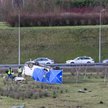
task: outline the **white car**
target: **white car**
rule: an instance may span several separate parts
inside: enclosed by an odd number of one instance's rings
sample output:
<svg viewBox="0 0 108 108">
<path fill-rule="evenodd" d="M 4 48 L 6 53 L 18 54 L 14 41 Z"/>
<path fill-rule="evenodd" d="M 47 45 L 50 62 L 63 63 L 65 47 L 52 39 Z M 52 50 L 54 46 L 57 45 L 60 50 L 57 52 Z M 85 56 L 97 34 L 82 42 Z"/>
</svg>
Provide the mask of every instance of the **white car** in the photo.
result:
<svg viewBox="0 0 108 108">
<path fill-rule="evenodd" d="M 85 56 L 82 56 L 78 57 L 72 60 L 68 60 L 67 59 L 66 64 L 82 64 L 91 63 L 95 63 L 95 62 L 91 57 Z"/>
<path fill-rule="evenodd" d="M 45 68 L 37 65 L 36 66 L 34 61 L 27 61 L 24 65 L 22 75 L 32 76 L 33 73 L 36 68 L 44 69 Z"/>
<path fill-rule="evenodd" d="M 36 63 L 37 61 L 37 63 L 45 65 L 46 64 L 54 64 L 54 60 L 44 57 L 39 57 L 41 58 L 38 58 L 34 60 L 32 60 Z"/>
<path fill-rule="evenodd" d="M 101 62 L 103 63 L 108 63 L 108 59 L 106 59 Z"/>
</svg>

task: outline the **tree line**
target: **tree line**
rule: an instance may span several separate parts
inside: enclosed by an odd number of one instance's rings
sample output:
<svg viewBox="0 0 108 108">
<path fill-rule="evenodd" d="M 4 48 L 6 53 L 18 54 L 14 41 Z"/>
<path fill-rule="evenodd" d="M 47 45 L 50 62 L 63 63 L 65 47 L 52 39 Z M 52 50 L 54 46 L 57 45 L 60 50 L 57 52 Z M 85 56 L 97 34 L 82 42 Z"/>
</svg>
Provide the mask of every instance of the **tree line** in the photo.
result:
<svg viewBox="0 0 108 108">
<path fill-rule="evenodd" d="M 107 10 L 108 0 L 2 0 L 2 2 L 0 2 L 0 20 L 8 22 L 11 26 L 17 26 L 19 10 L 20 10 L 21 18 L 21 26 L 51 26 L 62 25 L 60 26 L 67 25 L 80 25 L 95 24 L 99 24 L 99 18 L 100 10 L 104 8 Z M 14 1 L 24 1 L 22 6 L 18 8 L 13 2 Z M 103 13 L 104 24 L 108 24 L 107 17 L 108 17 L 107 12 Z"/>
</svg>

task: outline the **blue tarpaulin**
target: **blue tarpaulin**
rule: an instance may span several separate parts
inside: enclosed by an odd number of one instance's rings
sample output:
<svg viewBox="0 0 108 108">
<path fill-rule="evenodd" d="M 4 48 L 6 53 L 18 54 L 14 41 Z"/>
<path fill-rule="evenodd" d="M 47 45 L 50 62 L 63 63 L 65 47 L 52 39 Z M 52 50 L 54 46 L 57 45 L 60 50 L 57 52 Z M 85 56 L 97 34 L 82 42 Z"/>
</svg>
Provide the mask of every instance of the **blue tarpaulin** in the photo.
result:
<svg viewBox="0 0 108 108">
<path fill-rule="evenodd" d="M 62 82 L 62 70 L 54 70 L 52 69 L 48 71 L 44 70 L 45 69 L 36 68 L 33 73 L 32 76 L 32 78 L 36 81 L 45 83 L 54 84 L 61 84 Z"/>
</svg>

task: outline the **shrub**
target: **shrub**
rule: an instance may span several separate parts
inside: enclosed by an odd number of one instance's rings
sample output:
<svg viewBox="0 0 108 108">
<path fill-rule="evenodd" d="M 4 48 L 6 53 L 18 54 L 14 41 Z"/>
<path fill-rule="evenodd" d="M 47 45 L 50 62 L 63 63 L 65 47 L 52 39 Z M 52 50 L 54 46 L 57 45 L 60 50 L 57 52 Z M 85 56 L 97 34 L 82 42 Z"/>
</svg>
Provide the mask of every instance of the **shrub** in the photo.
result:
<svg viewBox="0 0 108 108">
<path fill-rule="evenodd" d="M 33 93 L 32 98 L 34 99 L 38 99 L 39 95 L 38 93 Z"/>
<path fill-rule="evenodd" d="M 46 91 L 42 94 L 46 97 L 49 97 L 51 95 L 47 92 L 49 91 Z"/>
<path fill-rule="evenodd" d="M 60 90 L 60 93 L 63 93 L 63 90 Z"/>
<path fill-rule="evenodd" d="M 68 89 L 65 89 L 66 94 L 68 91 Z"/>
<path fill-rule="evenodd" d="M 17 99 L 23 100 L 27 98 L 34 99 L 45 97 L 49 97 L 50 96 L 54 98 L 56 98 L 60 90 L 61 90 L 61 93 L 63 88 L 61 88 L 55 85 L 51 85 L 39 83 L 35 83 L 35 85 L 32 81 L 28 81 L 28 83 L 26 84 L 21 82 L 21 83 L 12 82 L 11 81 L 6 83 L 9 83 L 7 84 L 3 84 L 5 85 L 1 87 L 0 90 L 0 95 L 3 96 L 7 96 L 12 98 Z M 51 93 L 52 91 L 52 95 Z"/>
<path fill-rule="evenodd" d="M 45 106 L 41 106 L 40 108 L 47 108 Z"/>
<path fill-rule="evenodd" d="M 53 91 L 52 97 L 55 98 L 57 97 L 57 91 Z"/>
<path fill-rule="evenodd" d="M 25 13 L 24 15 L 22 12 L 21 17 L 21 21 L 20 23 L 21 27 L 26 26 L 67 26 L 71 25 L 69 26 L 74 25 L 94 25 L 99 24 L 99 13 L 83 13 L 85 14 L 79 13 L 78 14 L 72 13 L 67 13 L 63 12 L 65 13 L 52 14 L 48 13 L 50 14 L 40 14 L 42 15 L 36 14 L 29 14 Z M 12 26 L 18 26 L 18 16 L 16 14 L 12 14 L 8 17 L 7 22 Z M 108 19 L 107 21 L 108 15 L 106 14 L 101 18 L 103 19 L 103 23 L 106 24 L 108 24 Z"/>
</svg>

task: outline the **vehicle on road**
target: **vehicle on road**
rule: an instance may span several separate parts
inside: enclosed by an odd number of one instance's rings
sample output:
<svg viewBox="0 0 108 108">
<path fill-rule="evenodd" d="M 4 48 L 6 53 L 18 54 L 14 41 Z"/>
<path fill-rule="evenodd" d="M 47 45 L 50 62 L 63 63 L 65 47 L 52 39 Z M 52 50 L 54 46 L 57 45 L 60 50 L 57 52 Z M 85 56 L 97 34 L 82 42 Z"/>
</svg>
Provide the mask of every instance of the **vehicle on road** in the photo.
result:
<svg viewBox="0 0 108 108">
<path fill-rule="evenodd" d="M 78 57 L 74 58 L 76 59 L 68 60 L 67 59 L 66 64 L 82 64 L 91 63 L 95 63 L 95 62 L 91 57 L 87 56 L 82 56 Z"/>
<path fill-rule="evenodd" d="M 54 60 L 44 57 L 40 57 L 38 58 L 34 60 L 32 60 L 36 63 L 43 64 L 43 65 L 48 64 L 54 64 Z"/>
<path fill-rule="evenodd" d="M 108 59 L 106 59 L 101 62 L 103 63 L 108 63 Z"/>
</svg>

